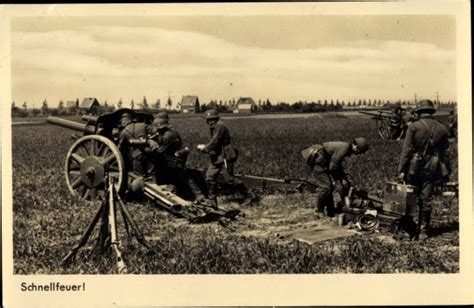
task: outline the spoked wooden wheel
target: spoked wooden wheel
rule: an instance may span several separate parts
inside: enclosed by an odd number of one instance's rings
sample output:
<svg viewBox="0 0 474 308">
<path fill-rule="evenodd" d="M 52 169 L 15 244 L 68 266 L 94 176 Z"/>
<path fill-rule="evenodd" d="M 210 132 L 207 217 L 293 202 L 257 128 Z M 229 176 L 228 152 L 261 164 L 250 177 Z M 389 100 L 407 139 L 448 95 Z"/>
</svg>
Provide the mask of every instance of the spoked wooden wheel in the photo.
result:
<svg viewBox="0 0 474 308">
<path fill-rule="evenodd" d="M 124 181 L 124 163 L 122 155 L 116 145 L 110 140 L 102 136 L 96 135 L 88 135 L 79 139 L 73 144 L 68 153 L 66 158 L 65 173 L 67 185 L 72 194 L 88 200 L 93 200 L 97 198 L 103 198 L 106 190 L 106 176 L 113 177 L 116 189 L 120 190 Z"/>
</svg>

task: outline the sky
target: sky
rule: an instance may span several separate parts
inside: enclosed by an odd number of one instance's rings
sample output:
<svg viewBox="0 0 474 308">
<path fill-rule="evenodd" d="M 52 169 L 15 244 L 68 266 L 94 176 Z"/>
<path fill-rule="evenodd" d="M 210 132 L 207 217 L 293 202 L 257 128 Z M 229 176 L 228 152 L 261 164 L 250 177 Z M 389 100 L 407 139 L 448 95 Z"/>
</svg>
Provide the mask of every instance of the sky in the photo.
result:
<svg viewBox="0 0 474 308">
<path fill-rule="evenodd" d="M 417 97 L 435 98 L 437 91 L 441 100 L 456 100 L 456 59 L 455 18 L 451 16 L 323 16 L 207 16 L 33 17 L 15 17 L 12 22 L 11 44 L 12 56 L 12 97 L 18 106 L 27 101 L 29 107 L 39 106 L 45 98 L 50 106 L 57 106 L 58 102 L 97 96 L 100 102 L 116 103 L 120 98 L 127 107 L 132 99 L 137 103 L 145 96 L 150 104 L 159 99 L 163 103 L 169 95 L 175 103 L 184 95 L 198 95 L 201 101 L 224 100 L 246 96 L 278 102 L 313 101 L 328 99 L 350 100 L 367 99 L 411 100 L 417 92 Z"/>
</svg>

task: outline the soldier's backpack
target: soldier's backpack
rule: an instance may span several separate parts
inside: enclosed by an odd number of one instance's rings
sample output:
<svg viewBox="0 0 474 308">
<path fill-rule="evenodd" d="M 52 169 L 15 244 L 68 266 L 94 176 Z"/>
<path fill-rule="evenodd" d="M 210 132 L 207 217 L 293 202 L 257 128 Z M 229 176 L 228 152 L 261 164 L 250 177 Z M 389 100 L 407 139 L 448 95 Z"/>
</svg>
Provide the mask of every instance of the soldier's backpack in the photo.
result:
<svg viewBox="0 0 474 308">
<path fill-rule="evenodd" d="M 303 150 L 301 153 L 305 161 L 309 166 L 313 166 L 315 161 L 316 155 L 321 148 L 323 148 L 323 145 L 319 144 L 315 144 Z"/>
</svg>

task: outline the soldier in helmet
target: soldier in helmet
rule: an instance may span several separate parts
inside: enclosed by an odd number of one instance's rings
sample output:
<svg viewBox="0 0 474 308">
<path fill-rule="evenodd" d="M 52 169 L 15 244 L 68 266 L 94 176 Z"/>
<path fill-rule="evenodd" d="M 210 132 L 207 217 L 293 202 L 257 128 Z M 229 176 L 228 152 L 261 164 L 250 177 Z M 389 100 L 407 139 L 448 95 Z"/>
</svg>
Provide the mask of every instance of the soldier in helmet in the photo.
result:
<svg viewBox="0 0 474 308">
<path fill-rule="evenodd" d="M 191 191 L 198 202 L 204 202 L 205 198 L 195 183 L 188 177 L 185 166 L 187 158 L 188 152 L 187 148 L 183 148 L 182 144 L 182 140 L 178 132 L 170 127 L 168 121 L 163 117 L 156 117 L 152 123 L 151 138 L 148 142 L 150 150 L 148 152 L 152 153 L 155 167 L 153 174 L 153 181 L 157 183 L 172 184 L 176 186 L 179 192 L 186 191 Z"/>
<path fill-rule="evenodd" d="M 441 181 L 446 180 L 451 171 L 449 152 L 448 129 L 442 124 L 433 118 L 433 115 L 436 111 L 432 101 L 428 100 L 421 100 L 415 111 L 419 116 L 419 120 L 411 124 L 407 131 L 400 158 L 398 169 L 399 176 L 398 177 L 399 181 L 405 181 L 416 187 L 415 191 L 418 198 L 418 207 L 419 213 L 417 238 L 421 237 L 425 238 L 428 236 L 432 210 L 430 202 L 430 198 L 433 190 L 433 186 L 436 181 Z"/>
<path fill-rule="evenodd" d="M 343 169 L 342 164 L 345 158 L 355 154 L 358 155 L 365 153 L 369 148 L 368 142 L 362 137 L 358 137 L 350 142 L 332 141 L 314 145 L 302 152 L 304 158 L 311 169 L 311 172 L 309 181 L 316 186 L 316 210 L 318 218 L 323 212 L 326 207 L 326 215 L 330 217 L 334 217 L 336 210 L 334 205 L 333 194 L 334 188 L 336 180 L 340 182 L 343 189 L 348 190 L 352 185 Z"/>
<path fill-rule="evenodd" d="M 390 118 L 390 127 L 391 139 L 396 139 L 401 137 L 402 135 L 405 124 L 405 122 L 403 118 L 403 108 L 402 108 L 400 103 L 396 102 L 398 103 L 395 103 Z"/>
<path fill-rule="evenodd" d="M 169 122 L 169 115 L 164 111 L 162 111 L 158 113 L 155 117 L 155 119 L 163 119 Z"/>
<path fill-rule="evenodd" d="M 456 115 L 454 109 L 451 109 L 449 112 L 449 127 L 450 137 L 456 138 L 457 136 L 457 113 Z"/>
<path fill-rule="evenodd" d="M 211 202 L 212 207 L 217 208 L 217 177 L 221 173 L 227 182 L 227 183 L 237 188 L 242 195 L 246 198 L 249 196 L 246 188 L 239 180 L 234 177 L 234 163 L 236 162 L 238 154 L 237 150 L 232 145 L 229 130 L 225 124 L 221 121 L 217 110 L 208 110 L 205 117 L 210 130 L 211 140 L 206 144 L 198 144 L 197 149 L 210 155 L 210 161 L 206 173 L 206 182 L 208 187 L 209 193 L 208 197 Z"/>
<path fill-rule="evenodd" d="M 119 135 L 119 139 L 118 146 L 124 156 L 126 163 L 131 165 L 131 169 L 141 176 L 147 176 L 149 166 L 144 152 L 146 145 L 145 141 L 149 131 L 148 124 L 133 121 L 132 114 L 128 112 L 124 112 L 121 116 L 120 123 L 122 130 Z"/>
</svg>

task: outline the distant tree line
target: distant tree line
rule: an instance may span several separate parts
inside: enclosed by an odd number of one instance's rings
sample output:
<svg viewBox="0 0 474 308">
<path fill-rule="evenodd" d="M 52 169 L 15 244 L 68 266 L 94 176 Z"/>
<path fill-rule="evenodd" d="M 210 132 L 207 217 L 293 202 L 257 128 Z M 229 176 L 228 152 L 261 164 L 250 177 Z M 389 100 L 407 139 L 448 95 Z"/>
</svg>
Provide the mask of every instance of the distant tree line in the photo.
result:
<svg viewBox="0 0 474 308">
<path fill-rule="evenodd" d="M 272 113 L 303 113 L 318 112 L 341 111 L 347 109 L 390 108 L 395 103 L 399 103 L 405 108 L 413 105 L 413 101 L 400 100 L 395 101 L 376 99 L 362 99 L 350 101 L 337 100 L 298 101 L 291 103 L 280 101 L 274 104 L 268 99 L 259 99 L 252 108 L 251 112 Z M 12 117 L 31 117 L 52 115 L 57 116 L 77 115 L 81 113 L 78 97 L 75 101 L 68 101 L 66 105 L 61 99 L 56 107 L 50 107 L 46 99 L 44 99 L 40 106 L 31 108 L 26 101 L 19 106 L 14 100 L 11 105 L 11 113 Z M 153 104 L 149 104 L 148 99 L 144 96 L 142 100 L 136 104 L 133 98 L 130 102 L 130 109 L 146 110 L 152 113 L 162 110 L 166 110 L 169 112 L 179 112 L 171 109 L 172 101 L 169 96 L 163 107 L 159 98 Z M 235 109 L 237 104 L 235 98 L 227 100 L 211 100 L 207 103 L 200 104 L 198 112 L 204 112 L 211 109 L 215 109 L 222 113 L 231 112 Z M 110 112 L 123 107 L 123 102 L 120 98 L 116 104 L 110 103 L 105 99 L 97 111 L 99 113 Z M 457 102 L 449 101 L 436 102 L 438 108 L 445 109 L 455 108 Z"/>
</svg>

